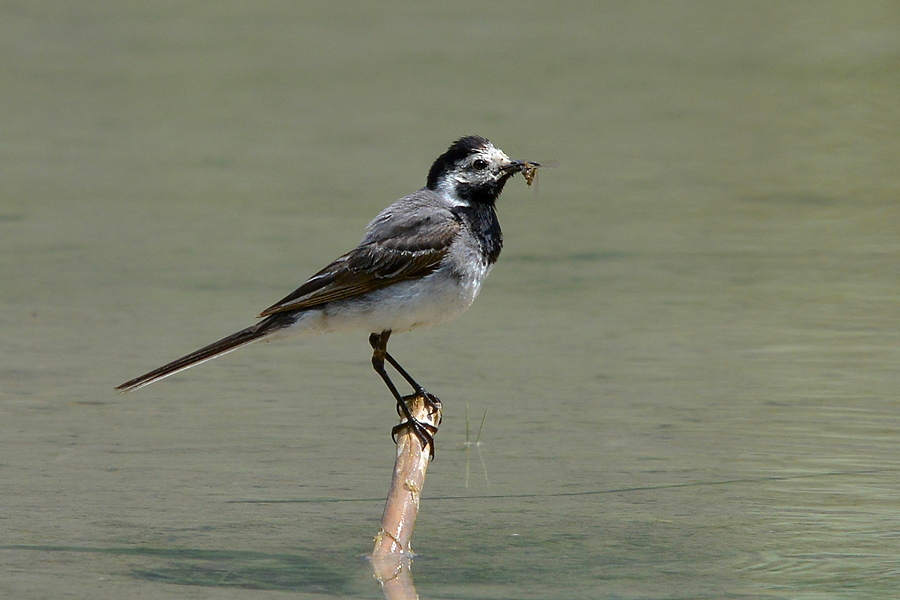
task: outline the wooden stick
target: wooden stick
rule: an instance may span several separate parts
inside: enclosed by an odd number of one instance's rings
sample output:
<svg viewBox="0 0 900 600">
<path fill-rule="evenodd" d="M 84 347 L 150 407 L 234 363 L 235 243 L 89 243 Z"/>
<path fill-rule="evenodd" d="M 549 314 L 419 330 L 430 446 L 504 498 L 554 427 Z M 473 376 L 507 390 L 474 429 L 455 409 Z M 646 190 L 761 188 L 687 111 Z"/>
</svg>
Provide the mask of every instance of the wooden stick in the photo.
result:
<svg viewBox="0 0 900 600">
<path fill-rule="evenodd" d="M 382 584 L 385 594 L 389 587 L 400 587 L 404 576 L 408 578 L 410 562 L 413 556 L 410 544 L 430 456 L 430 447 L 423 448 L 422 441 L 407 427 L 397 435 L 397 453 L 392 481 L 381 523 L 381 528 L 375 539 L 375 546 L 371 557 L 376 577 Z M 440 409 L 435 410 L 420 397 L 406 396 L 405 400 L 413 417 L 422 423 L 433 427 L 435 434 L 441 417 Z"/>
</svg>

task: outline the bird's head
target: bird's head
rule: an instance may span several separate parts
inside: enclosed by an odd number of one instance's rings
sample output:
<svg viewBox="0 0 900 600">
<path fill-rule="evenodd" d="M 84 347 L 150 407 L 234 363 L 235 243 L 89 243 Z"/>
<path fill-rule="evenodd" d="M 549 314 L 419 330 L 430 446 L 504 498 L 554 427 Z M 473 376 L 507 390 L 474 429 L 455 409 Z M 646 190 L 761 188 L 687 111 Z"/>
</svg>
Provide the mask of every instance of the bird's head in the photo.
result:
<svg viewBox="0 0 900 600">
<path fill-rule="evenodd" d="M 446 152 L 437 158 L 430 169 L 426 187 L 460 204 L 467 205 L 474 203 L 493 204 L 502 191 L 507 180 L 515 174 L 523 171 L 531 163 L 511 159 L 501 150 L 497 148 L 488 140 L 479 136 L 466 136 L 455 141 Z"/>
</svg>

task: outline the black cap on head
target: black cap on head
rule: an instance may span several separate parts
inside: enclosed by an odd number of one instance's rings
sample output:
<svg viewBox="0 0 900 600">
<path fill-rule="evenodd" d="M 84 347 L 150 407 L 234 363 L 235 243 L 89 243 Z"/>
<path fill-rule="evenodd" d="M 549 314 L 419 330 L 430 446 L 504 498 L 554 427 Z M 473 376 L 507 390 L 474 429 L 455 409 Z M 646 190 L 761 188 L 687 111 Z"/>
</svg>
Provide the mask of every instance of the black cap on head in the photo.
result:
<svg viewBox="0 0 900 600">
<path fill-rule="evenodd" d="M 435 189 L 442 173 L 448 170 L 459 161 L 475 151 L 484 147 L 491 142 L 485 138 L 475 135 L 469 135 L 458 139 L 449 147 L 447 151 L 437 158 L 433 164 L 429 172 L 426 187 L 429 189 Z"/>
</svg>

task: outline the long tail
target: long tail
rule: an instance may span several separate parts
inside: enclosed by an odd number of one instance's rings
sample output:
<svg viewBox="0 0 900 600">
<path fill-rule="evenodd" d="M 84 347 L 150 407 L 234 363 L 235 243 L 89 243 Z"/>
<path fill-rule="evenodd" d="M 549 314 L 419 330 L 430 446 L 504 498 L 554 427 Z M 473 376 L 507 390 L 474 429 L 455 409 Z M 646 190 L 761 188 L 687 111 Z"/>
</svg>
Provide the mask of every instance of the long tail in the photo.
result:
<svg viewBox="0 0 900 600">
<path fill-rule="evenodd" d="M 270 317 L 252 326 L 233 334 L 120 385 L 114 388 L 122 393 L 133 391 L 174 374 L 235 350 L 266 337 L 287 325 L 284 312 Z"/>
</svg>

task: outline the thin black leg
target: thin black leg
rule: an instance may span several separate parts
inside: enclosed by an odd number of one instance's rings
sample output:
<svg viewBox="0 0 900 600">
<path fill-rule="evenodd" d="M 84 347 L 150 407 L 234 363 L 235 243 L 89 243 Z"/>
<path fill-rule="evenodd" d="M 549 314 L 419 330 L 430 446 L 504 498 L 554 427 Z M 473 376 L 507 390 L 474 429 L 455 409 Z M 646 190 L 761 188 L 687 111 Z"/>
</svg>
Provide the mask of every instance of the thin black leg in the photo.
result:
<svg viewBox="0 0 900 600">
<path fill-rule="evenodd" d="M 426 390 L 408 374 L 405 370 L 389 353 L 385 352 L 385 358 L 392 367 L 408 382 L 415 392 L 416 396 L 423 398 L 430 407 L 432 412 L 440 410 L 442 406 L 440 399 Z"/>
<path fill-rule="evenodd" d="M 398 413 L 404 417 L 405 421 L 392 428 L 392 437 L 396 438 L 397 433 L 403 429 L 409 427 L 422 443 L 424 447 L 429 446 L 431 458 L 434 458 L 434 446 L 433 433 L 437 431 L 433 426 L 419 421 L 413 417 L 405 400 L 400 394 L 384 367 L 385 359 L 410 384 L 415 393 L 412 397 L 421 397 L 436 410 L 440 408 L 440 400 L 428 392 L 412 378 L 386 350 L 391 331 L 385 331 L 379 334 L 374 333 L 370 335 L 369 342 L 373 349 L 372 365 L 374 369 L 383 380 L 396 400 Z"/>
</svg>

